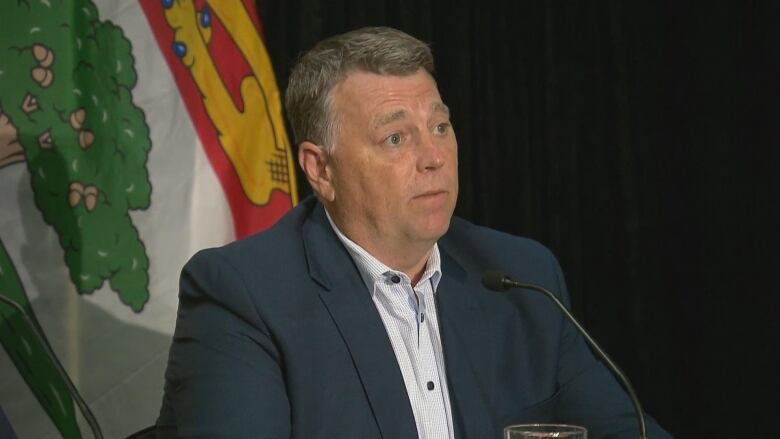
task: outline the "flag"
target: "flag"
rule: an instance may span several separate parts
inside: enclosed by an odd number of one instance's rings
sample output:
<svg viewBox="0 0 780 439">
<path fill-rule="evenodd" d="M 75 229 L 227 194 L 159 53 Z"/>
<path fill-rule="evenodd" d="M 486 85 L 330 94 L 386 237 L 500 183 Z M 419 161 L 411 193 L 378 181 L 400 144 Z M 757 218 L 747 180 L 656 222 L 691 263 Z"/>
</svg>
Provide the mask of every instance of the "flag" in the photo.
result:
<svg viewBox="0 0 780 439">
<path fill-rule="evenodd" d="M 21 305 L 33 322 L 5 302 L 0 305 L 0 405 L 20 437 L 80 437 L 88 429 L 69 396 L 68 385 L 45 354 L 49 345 L 96 416 L 105 437 L 123 437 L 154 422 L 160 405 L 168 350 L 175 322 L 179 271 L 188 258 L 201 248 L 217 246 L 268 228 L 297 202 L 294 162 L 282 115 L 281 101 L 254 2 L 246 0 L 149 0 L 120 2 L 109 0 L 21 0 L 0 4 L 0 206 L 0 295 Z M 36 329 L 45 334 L 46 341 L 36 339 Z"/>
</svg>

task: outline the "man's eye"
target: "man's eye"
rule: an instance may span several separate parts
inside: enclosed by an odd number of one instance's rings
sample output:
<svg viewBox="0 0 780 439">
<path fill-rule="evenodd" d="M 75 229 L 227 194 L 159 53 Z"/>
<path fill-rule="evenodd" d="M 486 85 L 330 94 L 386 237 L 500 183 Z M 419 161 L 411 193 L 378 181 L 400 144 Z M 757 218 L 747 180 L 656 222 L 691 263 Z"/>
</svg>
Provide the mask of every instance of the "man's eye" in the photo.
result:
<svg viewBox="0 0 780 439">
<path fill-rule="evenodd" d="M 392 145 L 399 145 L 401 142 L 402 138 L 400 134 L 396 133 L 395 133 L 391 135 L 386 139 L 386 142 Z"/>
<path fill-rule="evenodd" d="M 446 134 L 450 127 L 450 123 L 441 123 L 437 125 L 436 124 L 435 130 L 436 134 L 440 134 L 441 135 Z"/>
</svg>

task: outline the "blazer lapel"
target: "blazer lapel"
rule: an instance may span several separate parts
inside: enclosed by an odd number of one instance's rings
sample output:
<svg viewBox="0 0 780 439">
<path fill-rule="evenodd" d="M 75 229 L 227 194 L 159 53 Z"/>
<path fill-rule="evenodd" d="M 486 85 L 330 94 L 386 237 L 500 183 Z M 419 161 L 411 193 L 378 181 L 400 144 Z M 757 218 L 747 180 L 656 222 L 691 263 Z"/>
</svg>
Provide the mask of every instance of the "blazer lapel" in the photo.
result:
<svg viewBox="0 0 780 439">
<path fill-rule="evenodd" d="M 303 239 L 311 277 L 324 288 L 320 293 L 321 299 L 337 326 L 351 355 L 382 436 L 388 439 L 417 438 L 417 429 L 400 370 L 383 323 L 353 261 L 333 231 L 325 215 L 323 207 L 318 204 L 314 209 L 311 217 L 303 226 Z"/>
<path fill-rule="evenodd" d="M 456 437 L 465 438 L 498 437 L 498 432 L 492 431 L 494 427 L 489 409 L 487 392 L 476 376 L 487 373 L 487 368 L 480 367 L 491 355 L 489 347 L 491 342 L 487 329 L 488 318 L 475 301 L 474 295 L 480 294 L 480 287 L 472 282 L 468 282 L 468 275 L 462 266 L 444 251 L 440 243 L 440 250 L 442 254 L 442 278 L 437 290 L 437 303 L 450 397 L 456 427 Z"/>
</svg>

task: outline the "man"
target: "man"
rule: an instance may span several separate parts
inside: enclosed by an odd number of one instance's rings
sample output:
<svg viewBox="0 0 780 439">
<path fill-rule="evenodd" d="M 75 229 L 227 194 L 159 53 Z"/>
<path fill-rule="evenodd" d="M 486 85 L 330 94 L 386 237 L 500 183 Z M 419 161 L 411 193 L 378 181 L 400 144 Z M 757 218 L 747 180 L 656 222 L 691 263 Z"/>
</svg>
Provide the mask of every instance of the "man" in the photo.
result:
<svg viewBox="0 0 780 439">
<path fill-rule="evenodd" d="M 587 426 L 592 436 L 637 437 L 633 405 L 611 375 L 592 355 L 575 330 L 543 295 L 523 293 L 492 293 L 480 285 L 481 274 L 488 269 L 500 269 L 568 297 L 556 260 L 540 244 L 452 219 L 458 190 L 456 138 L 433 77 L 433 60 L 427 45 L 401 32 L 386 28 L 365 28 L 321 41 L 293 68 L 286 96 L 287 111 L 299 149 L 299 162 L 316 195 L 295 208 L 270 230 L 219 249 L 206 250 L 194 256 L 182 272 L 179 314 L 166 377 L 166 391 L 158 426 L 183 437 L 464 438 L 499 438 L 505 425 L 523 422 L 565 422 Z M 666 434 L 651 422 L 657 438 Z"/>
</svg>

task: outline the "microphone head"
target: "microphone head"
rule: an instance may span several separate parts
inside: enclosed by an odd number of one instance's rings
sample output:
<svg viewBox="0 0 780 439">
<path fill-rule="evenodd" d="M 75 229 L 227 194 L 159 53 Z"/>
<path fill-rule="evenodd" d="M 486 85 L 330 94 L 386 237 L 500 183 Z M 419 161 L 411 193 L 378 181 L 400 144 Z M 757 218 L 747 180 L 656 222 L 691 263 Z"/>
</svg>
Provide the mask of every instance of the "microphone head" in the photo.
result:
<svg viewBox="0 0 780 439">
<path fill-rule="evenodd" d="M 511 288 L 511 284 L 506 280 L 509 280 L 508 276 L 503 273 L 496 271 L 488 271 L 483 274 L 482 279 L 482 285 L 491 290 L 501 292 L 506 291 Z"/>
</svg>

